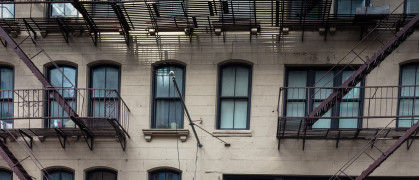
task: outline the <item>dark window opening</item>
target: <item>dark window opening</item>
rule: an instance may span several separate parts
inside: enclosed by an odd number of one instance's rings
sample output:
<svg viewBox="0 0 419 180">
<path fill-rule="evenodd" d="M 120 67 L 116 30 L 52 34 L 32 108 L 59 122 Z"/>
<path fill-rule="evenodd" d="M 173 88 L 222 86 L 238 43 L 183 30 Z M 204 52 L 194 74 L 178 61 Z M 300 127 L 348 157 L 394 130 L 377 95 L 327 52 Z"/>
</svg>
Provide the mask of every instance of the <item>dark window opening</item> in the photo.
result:
<svg viewBox="0 0 419 180">
<path fill-rule="evenodd" d="M 149 180 L 181 180 L 181 174 L 178 172 L 171 170 L 166 170 L 162 169 L 164 170 L 160 170 L 154 171 L 149 173 Z"/>
<path fill-rule="evenodd" d="M 288 118 L 286 122 L 286 128 L 290 130 L 295 130 L 299 128 L 301 122 L 305 119 L 298 119 L 306 116 L 326 99 L 333 91 L 332 87 L 336 87 L 340 85 L 353 74 L 353 70 L 345 69 L 336 70 L 329 72 L 327 68 L 320 68 L 309 70 L 302 68 L 287 68 L 286 85 L 288 87 L 294 87 L 287 89 L 284 108 L 284 117 L 297 117 L 295 118 Z M 361 118 L 356 118 L 362 115 L 362 102 L 363 89 L 359 88 L 354 88 L 339 102 L 333 107 L 320 119 L 311 127 L 314 129 L 341 128 L 362 128 Z M 343 118 L 326 118 L 328 117 L 345 117 Z M 363 82 L 362 82 L 356 86 L 360 86 Z"/>
<path fill-rule="evenodd" d="M 15 4 L 13 4 L 14 0 L 4 0 L 4 2 L 10 2 L 10 4 L 0 4 L 0 18 L 14 18 L 15 16 Z"/>
<path fill-rule="evenodd" d="M 184 96 L 185 78 L 184 80 L 185 73 L 185 69 L 183 66 L 175 64 L 165 64 L 154 68 L 153 79 L 153 107 L 152 128 L 165 129 L 172 129 L 183 128 L 183 124 L 184 110 L 177 92 L 171 77 L 169 76 L 169 72 L 173 71 L 180 91 L 183 97 Z"/>
<path fill-rule="evenodd" d="M 53 87 L 57 88 L 58 92 L 75 111 L 77 107 L 77 92 L 73 89 L 69 88 L 77 88 L 76 81 L 77 83 L 77 71 L 75 67 L 64 65 L 58 65 L 60 70 L 55 67 L 56 66 L 51 66 L 47 68 L 47 76 L 48 80 Z M 50 94 L 46 96 L 48 97 L 46 112 L 46 116 L 51 118 L 47 119 L 46 118 L 45 127 L 52 128 L 75 128 L 75 123 L 71 119 L 62 117 L 68 117 L 68 115 L 57 101 L 55 101 L 53 96 Z M 47 91 L 47 93 L 51 91 Z"/>
<path fill-rule="evenodd" d="M 74 180 L 74 172 L 64 169 L 51 169 L 53 170 L 48 170 L 47 172 L 50 177 L 45 177 L 42 179 L 47 180 Z"/>
<path fill-rule="evenodd" d="M 88 171 L 87 170 L 86 176 L 86 180 L 117 180 L 117 172 L 112 170 L 104 169 L 96 169 Z"/>
<path fill-rule="evenodd" d="M 227 64 L 220 67 L 219 71 L 219 75 L 218 106 L 218 118 L 217 129 L 249 129 L 250 111 L 251 88 L 251 84 L 252 70 L 250 65 L 233 63 L 235 64 Z"/>
<path fill-rule="evenodd" d="M 112 118 L 119 119 L 119 97 L 118 93 L 120 92 L 120 67 L 112 65 L 98 65 L 91 68 L 90 87 L 93 89 L 89 91 L 90 97 L 90 116 L 98 118 Z"/>
</svg>

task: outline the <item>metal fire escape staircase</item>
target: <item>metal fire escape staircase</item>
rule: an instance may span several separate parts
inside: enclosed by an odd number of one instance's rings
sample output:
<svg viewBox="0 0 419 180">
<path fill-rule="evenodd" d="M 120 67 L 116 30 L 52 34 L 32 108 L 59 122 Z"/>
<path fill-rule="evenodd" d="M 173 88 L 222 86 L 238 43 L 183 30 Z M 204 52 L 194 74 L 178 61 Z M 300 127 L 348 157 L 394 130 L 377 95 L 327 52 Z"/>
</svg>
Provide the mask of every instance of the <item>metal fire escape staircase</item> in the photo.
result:
<svg viewBox="0 0 419 180">
<path fill-rule="evenodd" d="M 338 102 L 342 100 L 345 96 L 373 70 L 402 43 L 412 34 L 413 34 L 419 22 L 419 15 L 417 15 L 390 39 L 370 58 L 353 73 L 343 84 L 336 88 L 334 92 L 327 98 L 316 108 L 311 112 L 310 112 L 304 125 L 304 132 L 324 115 Z M 374 161 L 366 170 L 364 170 L 360 176 L 355 179 L 360 180 L 365 178 L 369 175 L 378 167 L 392 154 L 405 142 L 413 135 L 416 133 L 419 128 L 419 123 L 416 123 L 402 135 L 387 151 L 382 151 L 381 156 Z M 382 136 L 380 132 L 374 139 L 377 139 L 378 135 Z M 341 175 L 345 173 L 343 171 L 338 173 Z M 337 175 L 334 179 L 340 179 Z"/>
<path fill-rule="evenodd" d="M 60 93 L 57 89 L 53 87 L 39 69 L 35 65 L 31 60 L 43 53 L 46 57 L 53 61 L 45 51 L 44 49 L 39 46 L 33 36 L 27 30 L 28 36 L 23 41 L 18 44 L 12 38 L 4 28 L 0 25 L 0 36 L 8 45 L 28 67 L 45 88 L 48 95 L 57 102 L 68 116 L 76 125 L 79 129 L 90 150 L 92 151 L 95 134 L 86 124 L 84 117 L 80 117 L 77 113 Z M 0 154 L 10 167 L 17 175 L 22 180 L 28 180 L 32 178 L 24 168 L 21 163 L 6 145 L 5 137 L 0 142 Z M 106 119 L 113 129 L 123 149 L 125 150 L 126 144 L 126 137 L 130 138 L 126 130 L 114 117 Z M 31 44 L 33 43 L 40 51 L 30 56 L 24 52 L 24 51 L 21 47 L 22 43 L 28 39 L 32 40 Z M 23 131 L 19 129 L 19 132 L 26 144 L 31 148 L 32 146 L 32 137 Z M 57 134 L 61 144 L 65 149 L 65 143 L 66 135 L 60 128 L 56 128 Z M 28 155 L 28 157 L 24 159 L 31 158 L 37 165 L 37 167 L 42 167 L 33 155 L 30 151 L 24 150 Z M 2 130 L 9 133 L 11 137 L 16 139 L 17 135 L 12 133 L 8 130 Z M 25 138 L 31 139 L 29 144 Z M 36 133 L 29 129 L 29 131 L 36 135 Z M 62 139 L 64 139 L 64 144 L 63 146 Z M 44 168 L 40 168 L 41 171 Z"/>
</svg>

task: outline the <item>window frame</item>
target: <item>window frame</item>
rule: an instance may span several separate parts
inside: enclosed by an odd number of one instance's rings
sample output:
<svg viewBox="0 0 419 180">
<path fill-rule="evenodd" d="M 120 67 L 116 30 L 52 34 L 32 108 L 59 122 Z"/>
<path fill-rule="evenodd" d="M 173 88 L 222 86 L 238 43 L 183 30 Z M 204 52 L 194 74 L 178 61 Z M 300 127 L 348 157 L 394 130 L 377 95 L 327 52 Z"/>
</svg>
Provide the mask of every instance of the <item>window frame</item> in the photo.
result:
<svg viewBox="0 0 419 180">
<path fill-rule="evenodd" d="M 284 83 L 285 87 L 289 87 L 288 85 L 289 71 L 306 71 L 307 75 L 306 84 L 304 88 L 309 87 L 313 87 L 310 89 L 310 94 L 314 94 L 315 86 L 314 88 L 315 78 L 315 72 L 322 71 L 329 71 L 331 67 L 325 66 L 285 66 Z M 288 99 L 288 89 L 286 89 L 284 93 L 282 112 L 282 117 L 287 117 L 287 103 L 291 100 L 291 102 L 304 102 L 305 106 L 304 107 L 304 113 L 306 117 L 309 113 L 315 109 L 314 106 L 314 102 L 316 102 L 316 98 L 306 97 L 304 99 Z M 331 107 L 331 117 L 339 117 L 341 113 L 341 102 L 358 102 L 358 116 L 362 116 L 364 113 L 364 99 L 365 91 L 361 88 L 360 89 L 359 98 L 345 99 L 341 99 L 346 101 L 341 101 L 335 105 L 336 107 Z M 348 67 L 346 68 L 342 67 L 338 67 L 334 72 L 333 87 L 337 87 L 344 82 L 342 79 L 342 72 L 337 77 L 336 75 L 338 72 L 352 70 Z M 318 130 L 325 129 L 355 129 L 353 128 L 339 128 L 339 124 L 340 118 L 330 118 L 331 120 L 330 128 L 312 128 L 312 126 L 308 127 L 310 129 L 314 129 Z M 363 118 L 358 118 L 356 130 L 362 128 L 363 122 Z M 365 86 L 365 79 L 361 81 L 360 86 Z M 325 99 L 319 99 L 318 102 L 322 102 Z M 307 103 L 311 106 L 307 108 Z M 306 112 L 309 108 L 310 112 Z"/>
<path fill-rule="evenodd" d="M 170 98 L 171 97 L 165 98 L 156 98 L 157 82 L 156 74 L 155 73 L 157 69 L 168 67 L 172 67 L 181 68 L 183 72 L 182 94 L 185 101 L 186 97 L 185 95 L 186 73 L 186 66 L 179 63 L 176 63 L 170 62 L 168 63 L 161 63 L 153 66 L 152 71 L 152 101 L 151 106 L 152 104 L 151 117 L 151 126 L 149 126 L 153 129 L 171 129 L 169 128 L 158 128 L 156 125 L 156 102 L 158 99 L 163 100 L 174 100 L 179 99 L 177 100 L 181 101 L 180 97 Z M 184 129 L 184 116 L 185 115 L 181 116 L 181 123 L 178 129 Z M 184 115 L 184 110 L 182 112 Z M 176 89 L 175 92 L 177 92 Z"/>
<path fill-rule="evenodd" d="M 121 67 L 122 66 L 114 63 L 113 63 L 100 63 L 96 64 L 89 66 L 89 72 L 88 85 L 89 89 L 88 96 L 89 100 L 88 101 L 88 116 L 90 117 L 94 117 L 94 115 L 93 102 L 96 100 L 100 101 L 101 100 L 106 100 L 106 98 L 104 97 L 93 97 L 93 92 L 92 94 L 93 88 L 93 72 L 95 68 L 105 67 L 112 67 L 117 69 L 118 71 L 118 87 L 117 91 L 119 95 L 121 91 Z M 120 103 L 118 100 L 118 111 L 117 109 L 118 117 L 116 118 L 119 122 L 120 116 Z M 120 100 L 119 96 L 114 98 Z M 106 85 L 105 83 L 105 88 L 103 89 L 106 89 Z"/>
<path fill-rule="evenodd" d="M 412 112 L 414 112 L 415 105 L 415 97 L 417 97 L 416 94 L 416 87 L 414 89 L 414 96 L 402 97 L 401 94 L 402 90 L 400 86 L 398 89 L 398 94 L 397 109 L 397 113 L 396 128 L 410 128 L 408 127 L 400 127 L 399 123 L 400 121 L 400 117 L 401 100 L 411 99 L 413 100 L 413 107 Z M 419 68 L 419 62 L 413 62 L 409 63 L 403 64 L 399 66 L 399 81 L 398 85 L 401 86 L 402 86 L 402 82 L 403 78 L 402 76 L 403 72 L 403 68 L 411 66 L 414 66 L 415 68 L 415 82 L 417 81 L 416 77 L 419 72 L 417 69 Z M 411 118 L 415 121 L 414 117 Z M 419 100 L 419 96 L 417 99 L 416 100 Z M 418 84 L 417 86 L 419 86 L 419 82 Z"/>
<path fill-rule="evenodd" d="M 57 172 L 61 172 L 59 173 L 66 172 L 72 174 L 73 176 L 72 180 L 75 180 L 75 175 L 74 171 L 66 168 L 54 168 L 45 170 L 43 170 L 49 174 L 50 174 Z M 46 180 L 45 177 L 41 178 L 44 180 Z M 62 179 L 61 177 L 60 180 Z"/>
<path fill-rule="evenodd" d="M 159 169 L 151 171 L 148 172 L 148 180 L 153 180 L 153 175 L 161 173 L 170 173 L 177 174 L 179 176 L 179 180 L 182 180 L 182 172 L 180 171 L 175 170 L 171 169 L 170 169 L 164 168 L 166 169 Z"/>
<path fill-rule="evenodd" d="M 55 64 L 59 67 L 58 68 L 64 67 L 69 68 L 73 68 L 75 71 L 75 77 L 74 88 L 77 88 L 78 80 L 78 69 L 77 65 L 75 65 L 68 63 L 57 63 Z M 57 68 L 52 64 L 46 67 L 45 66 L 46 77 L 49 83 L 51 84 L 51 75 L 50 71 Z M 44 111 L 45 116 L 47 117 L 52 114 L 51 111 L 50 107 L 51 103 L 47 103 L 45 106 Z M 69 100 L 75 100 L 75 109 L 73 110 L 77 111 L 77 92 L 74 92 L 74 97 L 66 98 L 64 95 L 63 97 L 66 101 Z M 64 127 L 50 127 L 50 122 L 51 118 L 45 118 L 44 121 L 44 128 L 66 128 Z M 49 102 L 54 101 L 54 98 L 49 96 L 48 95 L 46 91 L 45 92 L 45 97 L 44 95 L 45 102 Z M 74 128 L 76 128 L 76 125 L 74 125 Z M 60 119 L 63 120 L 65 119 Z"/>
<path fill-rule="evenodd" d="M 4 120 L 0 120 L 0 122 L 3 121 L 7 121 L 11 122 L 12 126 L 11 130 L 12 128 L 13 130 L 14 126 L 14 93 L 12 93 L 12 97 L 10 98 L 4 98 L 0 97 L 0 109 L 3 105 L 2 106 L 2 102 L 12 103 L 13 108 L 12 115 L 10 118 L 11 119 Z M 0 69 L 6 69 L 11 70 L 13 74 L 12 81 L 12 89 L 9 90 L 12 92 L 13 92 L 15 88 L 15 68 L 13 66 L 2 64 L 0 64 Z M 0 112 L 0 117 L 2 117 L 1 113 Z M 1 72 L 0 74 L 0 80 L 1 78 Z M 1 86 L 0 84 L 0 88 L 1 90 Z M 1 130 L 1 125 L 0 128 Z"/>
<path fill-rule="evenodd" d="M 2 168 L 0 168 L 0 172 L 9 173 L 11 176 L 11 180 L 13 180 L 13 171 L 8 169 Z"/>
<path fill-rule="evenodd" d="M 408 0 L 404 0 L 404 9 L 403 13 L 406 14 L 419 14 L 419 10 L 417 13 L 412 12 L 414 13 L 410 12 L 407 12 L 408 8 L 407 9 L 408 4 Z"/>
<path fill-rule="evenodd" d="M 10 2 L 10 4 L 8 3 L 6 4 L 0 4 L 0 18 L 3 19 L 7 19 L 9 18 L 4 18 L 3 15 L 3 9 L 4 11 L 3 5 L 13 5 L 13 12 L 8 11 L 11 13 L 12 13 L 13 17 L 10 18 L 15 18 L 16 9 L 15 2 L 14 0 L 9 0 Z"/>
<path fill-rule="evenodd" d="M 115 180 L 119 179 L 118 178 L 118 173 L 117 171 L 105 168 L 94 168 L 96 169 L 92 169 L 85 172 L 85 179 L 88 180 L 89 180 L 89 175 L 90 173 L 101 172 L 109 172 L 115 174 Z"/>
<path fill-rule="evenodd" d="M 47 8 L 47 12 L 45 13 L 47 13 L 46 17 L 51 18 L 76 18 L 80 17 L 80 12 L 72 5 L 75 10 L 77 11 L 77 15 L 75 16 L 73 16 L 65 15 L 65 13 L 64 11 L 64 15 L 60 16 L 53 16 L 53 7 L 52 7 L 54 3 L 48 3 Z M 58 1 L 58 2 L 62 0 L 47 0 L 52 2 L 57 1 Z M 71 4 L 70 5 L 72 4 L 70 3 L 61 3 L 65 5 Z"/>
<path fill-rule="evenodd" d="M 338 13 L 339 4 L 339 0 L 335 0 L 334 3 L 335 1 L 334 6 L 334 12 L 335 16 L 340 15 L 347 15 L 353 17 L 356 15 L 356 8 L 358 7 L 355 7 L 355 12 L 353 15 L 352 12 L 349 14 L 344 14 Z M 370 3 L 370 0 L 363 0 L 364 2 L 364 7 L 368 7 Z M 352 4 L 354 0 L 351 0 L 351 11 L 353 7 L 352 8 Z"/>
<path fill-rule="evenodd" d="M 240 62 L 228 62 L 230 63 L 225 63 L 218 66 L 217 95 L 217 102 L 216 129 L 219 130 L 249 130 L 250 128 L 250 113 L 251 109 L 252 85 L 253 69 L 253 65 L 248 63 Z M 225 97 L 221 97 L 222 87 L 222 79 L 223 75 L 222 70 L 227 67 L 232 67 L 237 67 L 239 66 L 247 68 L 249 70 L 248 85 L 248 94 L 247 98 L 243 96 L 241 97 L 229 96 Z M 246 124 L 246 128 L 234 128 L 234 124 L 232 128 L 221 128 L 221 103 L 222 99 L 230 99 L 234 100 L 239 99 L 247 99 L 247 113 Z"/>
</svg>

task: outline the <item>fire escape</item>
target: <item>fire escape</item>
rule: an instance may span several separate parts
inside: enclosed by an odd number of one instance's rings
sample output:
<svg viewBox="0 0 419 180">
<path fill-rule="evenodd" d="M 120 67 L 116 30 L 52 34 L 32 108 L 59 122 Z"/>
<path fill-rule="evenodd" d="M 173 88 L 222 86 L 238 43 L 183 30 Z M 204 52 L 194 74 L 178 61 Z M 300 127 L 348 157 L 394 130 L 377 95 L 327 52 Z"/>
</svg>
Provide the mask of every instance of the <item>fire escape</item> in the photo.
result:
<svg viewBox="0 0 419 180">
<path fill-rule="evenodd" d="M 7 138 L 14 139 L 21 138 L 28 148 L 32 149 L 32 145 L 35 137 L 41 140 L 45 138 L 58 138 L 62 148 L 65 148 L 69 137 L 81 137 L 92 151 L 94 147 L 94 138 L 99 137 L 116 138 L 125 152 L 127 140 L 130 137 L 128 133 L 129 117 L 130 110 L 117 91 L 112 89 L 74 88 L 54 88 L 32 61 L 35 57 L 48 59 L 58 68 L 54 61 L 37 41 L 37 32 L 41 33 L 42 37 L 46 37 L 48 33 L 61 33 L 68 44 L 70 34 L 77 34 L 81 35 L 86 31 L 96 46 L 101 37 L 101 33 L 114 32 L 124 36 L 125 42 L 129 45 L 129 32 L 133 26 L 128 24 L 127 15 L 122 4 L 114 2 L 99 2 L 74 0 L 72 4 L 82 16 L 82 18 L 53 17 L 41 18 L 18 18 L 0 19 L 0 40 L 4 47 L 14 51 L 44 87 L 40 89 L 25 89 L 1 90 L 1 94 L 7 96 L 7 102 L 3 99 L 2 103 L 8 103 L 7 108 L 14 112 L 12 116 L 1 116 L 0 120 L 5 121 L 9 120 L 25 122 L 25 126 L 20 126 L 9 129 L 2 125 L 0 133 L 0 154 L 20 180 L 28 180 L 32 178 L 21 164 L 22 160 L 18 160 L 6 145 Z M 40 127 L 43 121 L 54 119 L 62 120 L 58 127 Z M 28 36 L 22 40 L 16 41 L 11 36 L 17 37 L 22 30 Z M 40 165 L 32 153 L 27 152 L 32 160 Z M 22 46 L 30 46 L 30 50 L 38 51 L 32 54 Z M 60 69 L 63 76 L 68 79 Z M 64 126 L 65 121 L 69 126 Z"/>
<path fill-rule="evenodd" d="M 405 98 L 398 93 L 410 88 L 414 88 L 418 86 L 363 86 L 362 82 L 368 74 L 376 68 L 401 44 L 412 34 L 414 33 L 419 22 L 419 15 L 387 13 L 379 14 L 368 14 L 368 9 L 373 7 L 364 7 L 364 13 L 358 13 L 351 15 L 337 15 L 326 22 L 322 20 L 316 23 L 321 24 L 327 33 L 333 26 L 340 25 L 354 26 L 361 29 L 361 40 L 335 65 L 327 73 L 343 74 L 343 69 L 349 69 L 354 72 L 337 87 L 329 87 L 325 86 L 338 75 L 332 75 L 333 78 L 326 78 L 327 74 L 316 80 L 313 87 L 284 87 L 280 88 L 278 107 L 279 116 L 277 137 L 280 141 L 277 148 L 280 148 L 281 139 L 302 139 L 304 150 L 306 141 L 310 139 L 331 139 L 336 140 L 336 148 L 338 148 L 340 139 L 371 139 L 366 146 L 345 164 L 331 179 L 340 179 L 344 178 L 356 179 L 345 172 L 361 155 L 372 158 L 374 162 L 356 178 L 358 180 L 366 178 L 406 141 L 409 149 L 418 131 L 419 123 L 414 122 L 415 115 L 398 113 L 398 103 Z M 293 24 L 297 21 L 302 29 L 308 26 L 312 26 L 313 18 L 303 18 L 308 13 L 301 13 L 314 10 L 314 9 L 303 5 L 294 3 L 290 1 L 281 1 L 284 3 L 288 2 L 298 7 L 284 10 L 285 14 L 297 14 L 292 11 L 302 12 L 296 16 L 303 16 L 298 19 L 284 20 L 283 25 Z M 359 121 L 357 127 L 347 128 L 327 128 L 316 126 L 318 122 L 335 119 L 341 122 L 351 120 Z M 374 144 L 381 138 L 398 139 L 387 151 L 379 148 Z M 357 102 L 355 96 L 362 100 L 364 106 L 355 110 L 350 108 L 342 109 L 341 102 Z M 372 126 L 372 128 L 361 126 L 377 123 L 377 119 L 390 122 L 383 128 Z M 409 121 L 413 125 L 409 128 L 395 127 L 397 121 Z M 377 158 L 368 153 L 369 148 L 377 150 L 381 155 Z M 369 55 L 370 59 L 363 59 L 371 51 L 376 53 Z M 330 112 L 340 111 L 345 111 L 339 115 Z M 403 7 L 404 3 L 397 5 L 395 9 Z M 301 19 L 312 19 L 308 21 L 302 23 Z M 311 3 L 321 1 L 306 1 Z M 356 64 L 361 61 L 361 65 Z M 294 113 L 300 111 L 302 113 Z"/>
</svg>

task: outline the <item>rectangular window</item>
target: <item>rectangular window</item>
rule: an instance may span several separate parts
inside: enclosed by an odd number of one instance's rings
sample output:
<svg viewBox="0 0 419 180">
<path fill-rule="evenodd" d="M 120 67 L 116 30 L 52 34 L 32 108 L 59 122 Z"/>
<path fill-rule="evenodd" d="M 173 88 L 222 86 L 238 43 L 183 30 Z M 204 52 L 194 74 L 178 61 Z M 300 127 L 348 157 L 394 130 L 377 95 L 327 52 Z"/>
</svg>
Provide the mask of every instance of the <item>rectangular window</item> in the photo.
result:
<svg viewBox="0 0 419 180">
<path fill-rule="evenodd" d="M 398 124 L 397 122 L 398 127 L 406 128 L 410 127 L 419 120 L 419 118 L 413 116 L 419 116 L 419 100 L 417 100 L 419 96 L 419 88 L 415 86 L 419 85 L 419 72 L 418 74 L 419 66 L 415 64 L 413 65 L 409 65 L 401 67 L 400 80 L 400 84 L 401 86 L 399 94 L 400 98 L 399 99 L 399 108 L 398 115 L 403 117 L 398 119 Z"/>
<path fill-rule="evenodd" d="M 284 117 L 289 117 L 286 122 L 286 128 L 292 130 L 298 129 L 303 122 L 305 117 L 333 93 L 333 88 L 327 88 L 330 87 L 335 87 L 340 85 L 354 72 L 347 70 L 337 70 L 329 72 L 327 68 L 315 70 L 307 70 L 300 68 L 290 68 L 287 72 L 287 86 L 292 88 L 286 89 L 286 101 Z M 361 126 L 360 119 L 356 118 L 361 115 L 362 104 L 361 101 L 361 91 L 358 87 L 349 92 L 346 96 L 332 108 L 320 119 L 311 127 L 314 129 L 337 128 L 357 128 Z"/>
<path fill-rule="evenodd" d="M 0 114 L 1 118 L 6 119 L 13 118 L 14 107 L 13 102 L 14 77 L 13 70 L 12 68 L 2 67 L 0 69 L 0 82 L 1 80 L 0 89 L 1 90 L 0 97 Z M 13 128 L 13 120 L 1 120 L 0 123 L 0 128 L 3 129 L 9 129 Z"/>
<path fill-rule="evenodd" d="M 50 17 L 78 17 L 78 13 L 79 14 L 76 8 L 70 3 L 50 3 Z M 63 1 L 61 0 L 52 0 L 55 1 Z"/>
<path fill-rule="evenodd" d="M 359 7 L 365 7 L 365 0 L 337 0 L 336 3 L 336 12 L 335 14 L 351 15 L 355 15 L 356 13 L 356 9 Z"/>
<path fill-rule="evenodd" d="M 415 0 L 405 0 L 405 12 L 408 14 L 415 14 L 419 13 L 419 1 Z"/>
<path fill-rule="evenodd" d="M 227 19 L 244 20 L 248 20 L 254 18 L 255 12 L 255 6 L 254 1 L 238 0 L 228 0 L 222 2 L 223 9 L 221 18 Z"/>
<path fill-rule="evenodd" d="M 76 85 L 77 73 L 76 68 L 69 66 L 59 65 L 60 71 L 54 66 L 47 69 L 47 75 L 48 79 L 52 86 L 59 89 L 57 90 L 60 94 L 72 108 L 72 109 L 76 111 L 76 104 L 77 94 L 74 90 L 65 88 L 72 88 L 73 84 L 76 89 Z M 46 116 L 51 118 L 46 120 L 45 126 L 51 128 L 75 128 L 75 124 L 72 120 L 68 118 L 63 117 L 69 117 L 62 107 L 58 102 L 54 100 L 52 94 L 49 94 L 48 97 L 47 110 L 47 114 Z M 52 91 L 47 91 L 48 94 Z"/>
<path fill-rule="evenodd" d="M 92 89 L 90 92 L 90 116 L 96 118 L 115 119 L 119 120 L 119 97 L 118 93 L 120 90 L 120 68 L 115 66 L 109 65 L 99 65 L 91 68 L 91 77 L 90 86 Z M 100 121 L 94 121 L 96 125 L 101 124 L 105 124 L 108 122 Z"/>
<path fill-rule="evenodd" d="M 218 106 L 219 107 L 218 114 L 218 129 L 249 129 L 250 94 L 251 80 L 251 68 L 249 65 L 239 64 L 229 64 L 221 66 L 220 70 Z"/>
<path fill-rule="evenodd" d="M 12 3 L 15 1 L 12 0 L 8 0 L 5 2 L 10 1 L 11 3 L 11 4 L 4 4 L 0 4 L 0 18 L 14 18 L 15 16 L 14 17 L 15 11 L 15 5 L 13 4 Z"/>
<path fill-rule="evenodd" d="M 158 1 L 157 8 L 158 6 L 159 16 L 165 17 L 166 16 L 185 16 L 184 10 L 187 11 L 187 1 L 175 0 L 166 0 L 164 1 Z"/>
<path fill-rule="evenodd" d="M 169 72 L 173 71 L 181 94 L 184 95 L 184 67 L 178 65 L 172 64 L 155 67 L 153 81 L 153 109 L 152 128 L 165 129 L 179 129 L 183 128 L 183 122 L 184 112 L 180 97 L 179 97 L 176 89 L 171 77 L 169 76 Z"/>
</svg>

